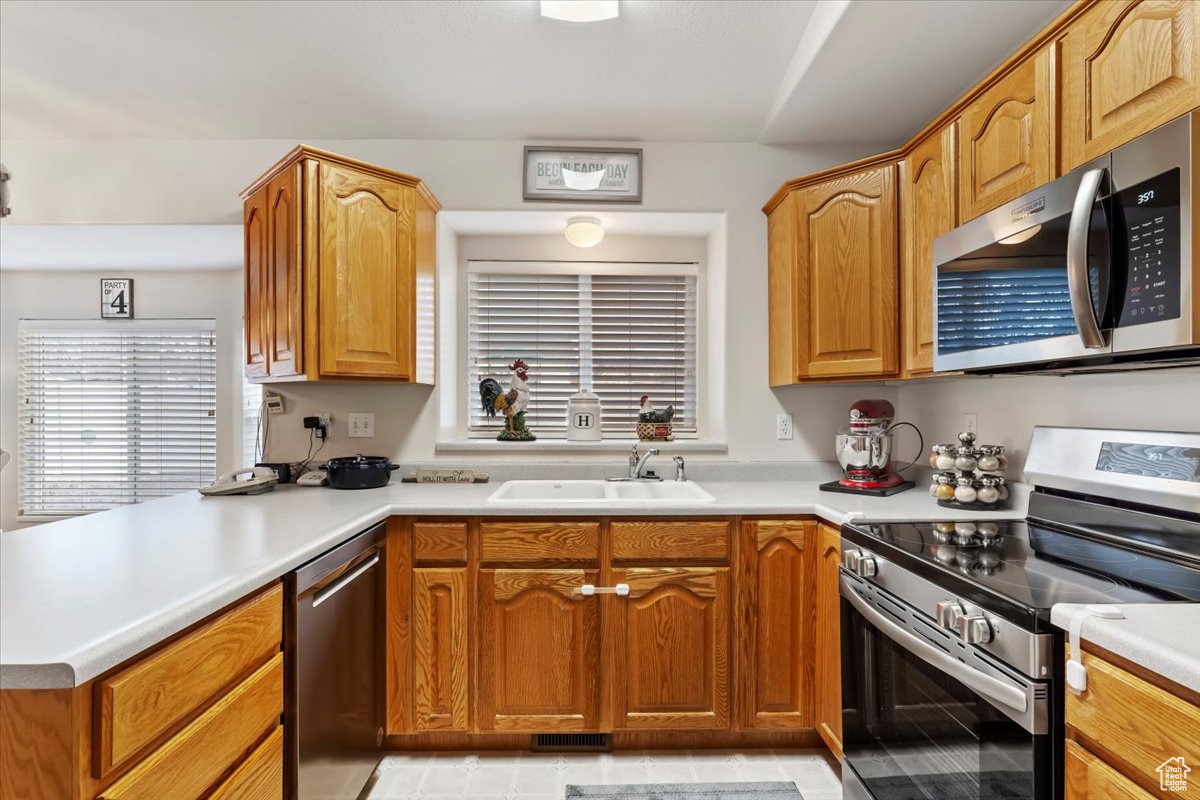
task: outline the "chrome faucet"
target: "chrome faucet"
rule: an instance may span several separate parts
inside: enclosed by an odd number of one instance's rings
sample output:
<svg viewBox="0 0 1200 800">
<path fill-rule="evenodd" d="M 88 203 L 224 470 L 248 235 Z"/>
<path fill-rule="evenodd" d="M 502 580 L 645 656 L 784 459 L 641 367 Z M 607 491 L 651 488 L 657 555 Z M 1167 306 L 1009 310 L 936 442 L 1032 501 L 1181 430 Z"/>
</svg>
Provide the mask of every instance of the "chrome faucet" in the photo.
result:
<svg viewBox="0 0 1200 800">
<path fill-rule="evenodd" d="M 677 454 L 673 459 L 676 469 L 676 475 L 675 480 L 679 482 L 683 482 L 687 480 L 686 475 L 684 458 Z"/>
<path fill-rule="evenodd" d="M 648 477 L 644 475 L 645 466 L 650 457 L 658 455 L 660 452 L 658 448 L 649 448 L 645 451 L 640 453 L 636 444 L 634 444 L 629 455 L 629 459 L 628 480 L 662 480 L 658 477 Z"/>
</svg>

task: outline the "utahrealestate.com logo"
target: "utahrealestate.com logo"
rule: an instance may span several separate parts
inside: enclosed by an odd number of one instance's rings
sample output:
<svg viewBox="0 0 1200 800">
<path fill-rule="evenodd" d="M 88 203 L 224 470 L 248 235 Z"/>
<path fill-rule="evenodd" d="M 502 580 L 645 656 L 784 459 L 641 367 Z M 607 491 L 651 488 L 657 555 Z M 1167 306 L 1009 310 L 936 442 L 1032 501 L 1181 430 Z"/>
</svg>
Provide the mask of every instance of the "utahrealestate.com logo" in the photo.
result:
<svg viewBox="0 0 1200 800">
<path fill-rule="evenodd" d="M 1187 766 L 1182 755 L 1167 760 L 1156 769 L 1160 778 L 1160 788 L 1164 791 L 1182 792 L 1187 790 L 1187 776 L 1191 769 Z"/>
</svg>

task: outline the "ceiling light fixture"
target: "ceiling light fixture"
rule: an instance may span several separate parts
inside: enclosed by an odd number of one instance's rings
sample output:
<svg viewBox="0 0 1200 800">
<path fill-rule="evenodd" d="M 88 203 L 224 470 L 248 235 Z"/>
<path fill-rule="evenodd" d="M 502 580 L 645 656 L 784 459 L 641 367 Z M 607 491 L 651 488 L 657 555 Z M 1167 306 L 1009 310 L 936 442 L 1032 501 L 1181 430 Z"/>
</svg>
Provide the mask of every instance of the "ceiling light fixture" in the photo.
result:
<svg viewBox="0 0 1200 800">
<path fill-rule="evenodd" d="M 593 22 L 616 18 L 619 12 L 618 5 L 618 0 L 540 0 L 540 12 L 542 16 L 557 20 L 571 22 Z"/>
<path fill-rule="evenodd" d="M 565 237 L 570 244 L 582 248 L 589 248 L 598 244 L 603 240 L 605 232 L 598 219 L 591 217 L 577 216 L 569 219 L 565 231 Z"/>
<path fill-rule="evenodd" d="M 1039 224 L 1002 239 L 998 241 L 999 244 L 1008 245 L 1015 245 L 1027 241 L 1037 235 L 1041 230 L 1042 226 Z"/>
</svg>

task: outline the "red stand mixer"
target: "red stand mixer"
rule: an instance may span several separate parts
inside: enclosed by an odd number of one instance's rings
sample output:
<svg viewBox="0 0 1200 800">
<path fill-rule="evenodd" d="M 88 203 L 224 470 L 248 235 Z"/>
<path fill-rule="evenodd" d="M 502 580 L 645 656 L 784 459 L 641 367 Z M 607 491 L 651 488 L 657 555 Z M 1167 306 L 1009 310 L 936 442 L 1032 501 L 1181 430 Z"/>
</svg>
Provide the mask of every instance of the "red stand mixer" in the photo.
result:
<svg viewBox="0 0 1200 800">
<path fill-rule="evenodd" d="M 837 433 L 835 438 L 837 459 L 846 475 L 839 480 L 823 484 L 818 488 L 824 491 L 863 494 L 873 496 L 886 496 L 913 488 L 914 483 L 901 477 L 899 473 L 916 463 L 916 459 L 897 469 L 892 465 L 893 433 L 897 428 L 907 426 L 914 430 L 921 442 L 918 451 L 918 459 L 924 450 L 923 438 L 916 426 L 906 422 L 894 423 L 895 409 L 889 401 L 868 399 L 856 402 L 850 409 L 848 428 Z"/>
</svg>

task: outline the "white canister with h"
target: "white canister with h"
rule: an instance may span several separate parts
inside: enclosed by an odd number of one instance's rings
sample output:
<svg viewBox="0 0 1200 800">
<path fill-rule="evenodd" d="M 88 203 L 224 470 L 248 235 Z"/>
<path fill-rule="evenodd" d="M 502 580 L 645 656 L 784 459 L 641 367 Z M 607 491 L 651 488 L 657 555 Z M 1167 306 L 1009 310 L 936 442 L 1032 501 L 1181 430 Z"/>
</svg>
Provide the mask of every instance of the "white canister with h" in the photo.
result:
<svg viewBox="0 0 1200 800">
<path fill-rule="evenodd" d="M 569 397 L 567 409 L 567 440 L 572 441 L 601 441 L 601 405 L 599 395 L 586 391 L 581 391 Z"/>
</svg>

